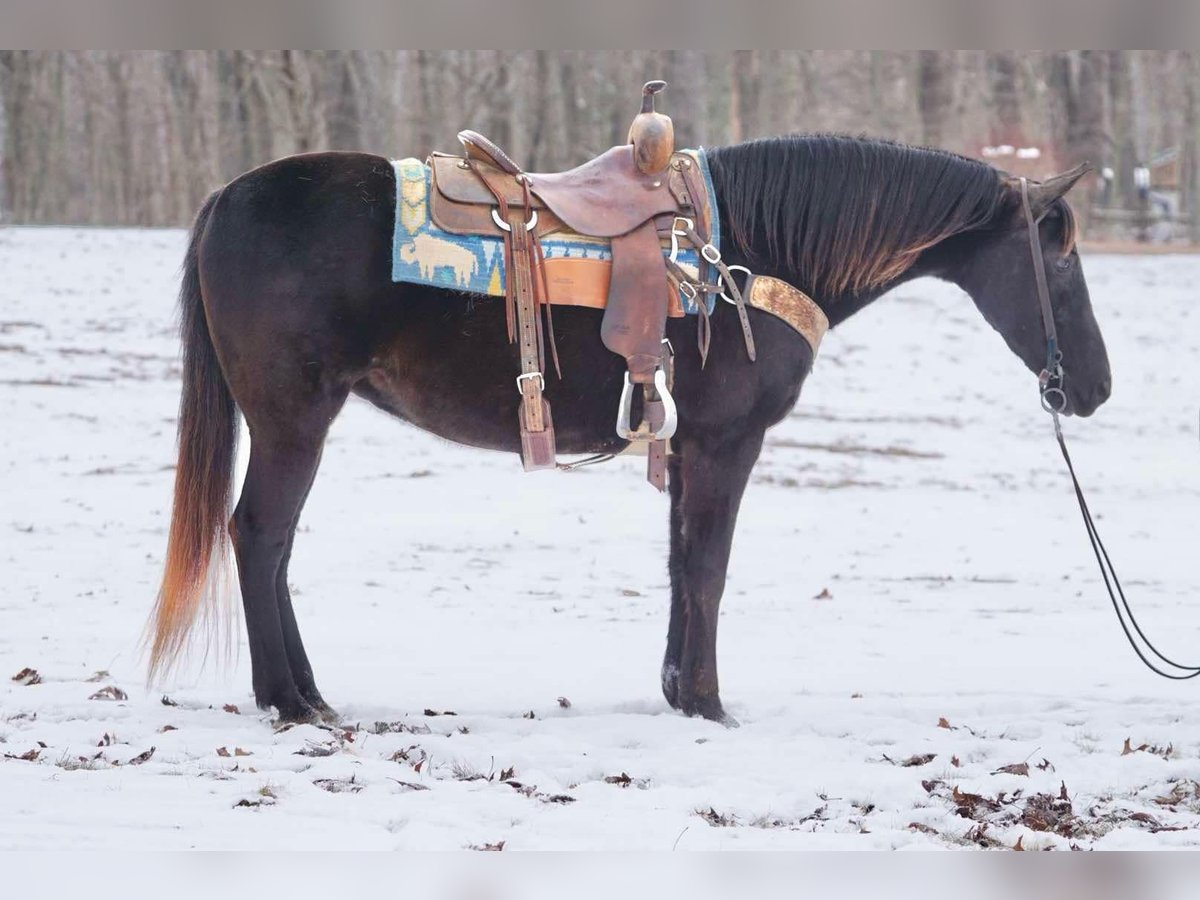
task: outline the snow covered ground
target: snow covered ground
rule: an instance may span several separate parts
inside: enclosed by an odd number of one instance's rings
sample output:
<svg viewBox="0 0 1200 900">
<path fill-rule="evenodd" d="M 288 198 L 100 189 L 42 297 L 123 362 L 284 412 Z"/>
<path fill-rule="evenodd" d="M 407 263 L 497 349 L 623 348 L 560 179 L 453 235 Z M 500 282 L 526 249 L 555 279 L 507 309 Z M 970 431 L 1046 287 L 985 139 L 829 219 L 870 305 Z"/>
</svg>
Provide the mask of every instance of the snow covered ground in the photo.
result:
<svg viewBox="0 0 1200 900">
<path fill-rule="evenodd" d="M 1200 683 L 1167 683 L 1144 671 L 1124 643 L 1097 575 L 1033 380 L 955 288 L 924 281 L 905 287 L 832 334 L 794 415 L 772 432 L 743 507 L 722 617 L 720 660 L 725 707 L 743 723 L 735 730 L 673 714 L 659 695 L 658 670 L 667 627 L 666 502 L 643 484 L 637 460 L 565 474 L 522 475 L 516 458 L 448 446 L 353 401 L 337 422 L 301 526 L 291 576 L 302 629 L 325 697 L 345 715 L 345 729 L 274 728 L 252 702 L 245 646 L 228 667 L 194 665 L 174 683 L 147 689 L 137 643 L 156 589 L 169 511 L 179 381 L 173 302 L 185 236 L 175 231 L 0 229 L 0 847 L 144 848 L 860 848 L 992 846 L 1138 848 L 1200 845 Z M 1066 423 L 1079 471 L 1142 622 L 1169 655 L 1200 658 L 1200 578 L 1195 564 L 1200 383 L 1200 259 L 1095 257 L 1084 262 L 1114 368 L 1114 398 L 1093 419 Z M 538 514 L 517 522 L 517 502 Z"/>
</svg>

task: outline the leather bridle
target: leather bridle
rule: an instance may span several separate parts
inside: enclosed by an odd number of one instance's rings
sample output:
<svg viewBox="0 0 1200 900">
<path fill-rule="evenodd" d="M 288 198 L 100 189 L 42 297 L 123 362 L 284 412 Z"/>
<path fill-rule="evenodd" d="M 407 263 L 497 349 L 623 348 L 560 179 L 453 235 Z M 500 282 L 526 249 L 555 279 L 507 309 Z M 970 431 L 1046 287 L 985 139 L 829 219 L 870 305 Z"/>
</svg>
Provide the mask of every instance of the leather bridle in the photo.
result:
<svg viewBox="0 0 1200 900">
<path fill-rule="evenodd" d="M 1046 364 L 1039 376 L 1042 406 L 1049 412 L 1061 413 L 1066 409 L 1067 400 L 1063 387 L 1064 375 L 1062 364 L 1062 352 L 1058 345 L 1057 334 L 1040 241 L 1038 227 L 1045 215 L 1034 217 L 1028 194 L 1028 183 L 1026 177 L 1020 177 L 1022 207 L 1028 232 L 1037 292 L 1040 304 L 1046 340 Z"/>
<path fill-rule="evenodd" d="M 1160 676 L 1173 680 L 1187 680 L 1200 676 L 1200 666 L 1179 664 L 1162 654 L 1146 636 L 1136 620 L 1099 534 L 1074 469 L 1061 428 L 1060 415 L 1065 412 L 1067 400 L 1064 388 L 1063 354 L 1059 346 L 1038 227 L 1045 213 L 1035 218 L 1029 199 L 1027 178 L 1020 179 L 1022 207 L 1027 226 L 1037 292 L 1043 320 L 1047 352 L 1045 368 L 1039 375 L 1040 398 L 1043 408 L 1052 416 L 1056 439 L 1069 472 L 1089 540 L 1113 607 L 1126 638 L 1143 664 Z M 1146 650 L 1139 646 L 1134 634 L 1144 642 Z M 1165 671 L 1160 665 L 1178 671 Z"/>
</svg>

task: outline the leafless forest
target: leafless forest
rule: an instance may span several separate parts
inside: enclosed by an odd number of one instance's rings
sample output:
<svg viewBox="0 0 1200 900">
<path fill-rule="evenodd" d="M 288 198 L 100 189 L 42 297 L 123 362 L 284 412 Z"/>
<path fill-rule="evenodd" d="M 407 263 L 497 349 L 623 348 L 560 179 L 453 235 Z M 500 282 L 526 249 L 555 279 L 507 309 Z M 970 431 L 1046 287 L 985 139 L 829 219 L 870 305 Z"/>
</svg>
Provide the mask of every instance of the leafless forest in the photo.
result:
<svg viewBox="0 0 1200 900">
<path fill-rule="evenodd" d="M 659 76 L 672 82 L 663 106 L 674 118 L 681 145 L 712 145 L 796 131 L 840 131 L 945 147 L 1033 177 L 1087 158 L 1099 172 L 1076 201 L 1095 235 L 1111 234 L 1157 240 L 1197 238 L 1197 143 L 1200 127 L 1200 54 L 1180 51 L 1083 51 L 1041 52 L 923 51 L 608 51 L 226 51 L 64 52 L 0 51 L 0 223 L 185 225 L 206 193 L 245 170 L 281 155 L 320 149 L 362 149 L 389 156 L 423 156 L 432 149 L 454 150 L 456 130 L 468 126 L 487 133 L 528 167 L 545 170 L 572 165 L 623 139 L 643 80 Z"/>
</svg>

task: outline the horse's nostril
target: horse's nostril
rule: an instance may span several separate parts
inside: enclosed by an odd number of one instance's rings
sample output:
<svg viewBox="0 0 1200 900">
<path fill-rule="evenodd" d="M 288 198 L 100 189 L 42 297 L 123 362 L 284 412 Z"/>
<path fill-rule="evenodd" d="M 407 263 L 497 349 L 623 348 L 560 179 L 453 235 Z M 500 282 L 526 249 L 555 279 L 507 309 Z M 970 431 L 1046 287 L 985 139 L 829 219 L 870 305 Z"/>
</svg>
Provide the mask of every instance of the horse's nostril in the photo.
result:
<svg viewBox="0 0 1200 900">
<path fill-rule="evenodd" d="M 1112 385 L 1111 378 L 1106 378 L 1100 381 L 1095 382 L 1090 392 L 1084 395 L 1086 402 L 1082 404 L 1079 413 L 1083 415 L 1089 415 L 1109 399 Z"/>
</svg>

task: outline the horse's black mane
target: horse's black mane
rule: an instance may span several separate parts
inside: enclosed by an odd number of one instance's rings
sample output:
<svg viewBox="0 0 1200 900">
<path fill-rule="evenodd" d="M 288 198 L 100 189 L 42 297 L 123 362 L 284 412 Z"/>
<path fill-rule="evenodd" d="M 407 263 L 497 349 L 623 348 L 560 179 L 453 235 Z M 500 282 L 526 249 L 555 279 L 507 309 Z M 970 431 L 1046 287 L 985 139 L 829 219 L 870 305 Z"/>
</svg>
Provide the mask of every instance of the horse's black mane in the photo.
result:
<svg viewBox="0 0 1200 900">
<path fill-rule="evenodd" d="M 745 254 L 764 247 L 803 281 L 803 287 L 829 299 L 883 285 L 906 271 L 923 250 L 953 235 L 986 226 L 994 220 L 1005 198 L 1001 174 L 990 165 L 945 151 L 913 147 L 889 141 L 834 135 L 796 135 L 755 141 L 708 151 L 708 160 L 721 197 L 725 232 Z"/>
</svg>

